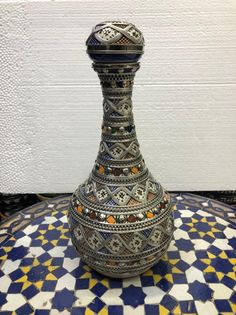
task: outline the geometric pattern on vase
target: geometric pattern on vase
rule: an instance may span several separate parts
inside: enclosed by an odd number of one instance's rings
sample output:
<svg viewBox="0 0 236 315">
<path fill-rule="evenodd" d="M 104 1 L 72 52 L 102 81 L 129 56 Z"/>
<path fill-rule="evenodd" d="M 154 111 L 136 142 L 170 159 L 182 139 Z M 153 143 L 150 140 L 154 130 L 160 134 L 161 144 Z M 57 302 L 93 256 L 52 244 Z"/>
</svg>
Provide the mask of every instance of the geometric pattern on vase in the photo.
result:
<svg viewBox="0 0 236 315">
<path fill-rule="evenodd" d="M 138 62 L 143 52 L 144 40 L 141 32 L 132 23 L 114 21 L 110 22 L 99 23 L 93 30 L 86 43 L 88 53 L 93 62 L 93 68 L 97 73 L 101 83 L 103 98 L 103 113 L 102 134 L 97 157 L 93 168 L 87 180 L 77 188 L 71 199 L 68 219 L 73 243 L 81 257 L 88 265 L 103 274 L 118 278 L 129 277 L 139 274 L 152 266 L 166 251 L 172 238 L 174 228 L 172 214 L 172 205 L 169 194 L 162 187 L 152 176 L 142 156 L 136 134 L 132 108 L 132 93 L 134 76 L 140 66 Z M 81 234 L 77 235 L 79 229 Z"/>
</svg>

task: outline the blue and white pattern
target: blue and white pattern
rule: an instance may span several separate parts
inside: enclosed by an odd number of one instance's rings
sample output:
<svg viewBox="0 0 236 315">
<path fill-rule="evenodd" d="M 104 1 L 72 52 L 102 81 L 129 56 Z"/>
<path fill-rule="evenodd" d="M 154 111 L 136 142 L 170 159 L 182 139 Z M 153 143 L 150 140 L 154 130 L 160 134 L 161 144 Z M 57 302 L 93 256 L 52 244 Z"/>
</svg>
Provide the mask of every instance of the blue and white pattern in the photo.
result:
<svg viewBox="0 0 236 315">
<path fill-rule="evenodd" d="M 235 213 L 231 208 L 220 203 L 200 197 L 188 194 L 171 195 L 177 202 L 174 213 L 175 217 L 175 227 L 174 238 L 165 257 L 152 268 L 140 276 L 124 280 L 107 278 L 92 270 L 78 258 L 75 250 L 70 240 L 66 215 L 68 206 L 69 197 L 59 197 L 32 207 L 14 216 L 0 226 L 0 240 L 2 244 L 0 251 L 0 314 L 33 314 L 40 315 L 53 314 L 120 315 L 145 314 L 149 315 L 158 314 L 198 314 L 203 315 L 236 314 L 236 240 Z M 138 243 L 134 241 L 134 251 Z"/>
</svg>

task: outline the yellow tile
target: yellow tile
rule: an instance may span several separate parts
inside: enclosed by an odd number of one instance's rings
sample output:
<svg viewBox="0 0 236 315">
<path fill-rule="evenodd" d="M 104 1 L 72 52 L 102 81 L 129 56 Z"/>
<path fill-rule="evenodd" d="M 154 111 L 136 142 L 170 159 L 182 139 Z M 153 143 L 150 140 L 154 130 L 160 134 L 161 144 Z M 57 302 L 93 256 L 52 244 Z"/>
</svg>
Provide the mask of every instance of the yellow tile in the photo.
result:
<svg viewBox="0 0 236 315">
<path fill-rule="evenodd" d="M 227 273 L 227 276 L 236 281 L 236 276 L 235 272 L 231 272 Z"/>
<path fill-rule="evenodd" d="M 40 234 L 44 235 L 47 231 L 48 230 L 41 230 L 37 231 L 41 233 Z"/>
<path fill-rule="evenodd" d="M 209 258 L 212 259 L 217 257 L 213 254 L 208 252 L 207 252 Z"/>
<path fill-rule="evenodd" d="M 172 273 L 180 273 L 178 274 L 184 273 L 176 267 L 173 267 L 172 269 Z"/>
<path fill-rule="evenodd" d="M 51 243 L 55 246 L 57 246 L 58 240 L 52 240 Z"/>
<path fill-rule="evenodd" d="M 219 255 L 219 257 L 224 258 L 222 259 L 227 259 L 228 258 L 224 251 L 222 251 Z"/>
<path fill-rule="evenodd" d="M 230 258 L 228 259 L 230 263 L 234 266 L 236 266 L 236 259 L 234 258 Z"/>
<path fill-rule="evenodd" d="M 44 266 L 50 266 L 52 262 L 52 258 L 43 263 Z"/>
<path fill-rule="evenodd" d="M 22 287 L 22 291 L 26 289 L 30 286 L 32 285 L 32 283 L 28 281 L 24 282 L 24 283 Z"/>
<path fill-rule="evenodd" d="M 90 279 L 89 282 L 89 289 L 93 288 L 98 282 L 98 280 L 94 279 Z"/>
<path fill-rule="evenodd" d="M 106 306 L 102 308 L 103 309 L 99 311 L 98 315 L 108 315 L 108 310 Z"/>
<path fill-rule="evenodd" d="M 211 259 L 202 259 L 200 260 L 206 264 L 210 265 L 211 263 Z"/>
<path fill-rule="evenodd" d="M 102 280 L 101 283 L 108 288 L 109 288 L 109 283 L 108 278 L 107 280 L 106 278 Z"/>
<path fill-rule="evenodd" d="M 173 278 L 172 274 L 166 274 L 165 277 L 170 283 L 173 283 Z"/>
<path fill-rule="evenodd" d="M 83 274 L 80 278 L 87 279 L 87 278 L 91 278 L 91 273 L 89 272 L 87 272 Z"/>
<path fill-rule="evenodd" d="M 220 272 L 216 272 L 216 274 L 219 280 L 222 280 L 223 276 L 224 278 L 224 273 Z"/>
<path fill-rule="evenodd" d="M 48 270 L 51 272 L 61 267 L 59 266 L 50 266 L 49 265 Z"/>
<path fill-rule="evenodd" d="M 41 289 L 43 285 L 43 281 L 39 281 L 35 283 L 35 286 L 39 289 Z"/>
<path fill-rule="evenodd" d="M 56 276 L 51 273 L 47 274 L 47 275 L 45 279 L 48 280 L 58 280 Z"/>
<path fill-rule="evenodd" d="M 85 315 L 95 315 L 95 313 L 91 310 L 88 308 L 86 308 L 85 313 Z"/>
<path fill-rule="evenodd" d="M 26 282 L 28 278 L 27 279 L 27 275 L 25 275 L 15 281 L 15 282 L 19 283 L 17 282 Z"/>
<path fill-rule="evenodd" d="M 170 259 L 169 262 L 170 264 L 174 265 L 180 261 L 180 259 Z"/>
<path fill-rule="evenodd" d="M 175 315 L 182 315 L 179 305 L 176 306 L 176 308 L 171 312 Z"/>
<path fill-rule="evenodd" d="M 203 238 L 205 236 L 205 232 L 202 232 L 200 231 L 198 232 L 201 238 Z"/>
<path fill-rule="evenodd" d="M 20 268 L 25 274 L 28 273 L 31 268 L 30 266 L 26 266 L 24 267 L 20 267 Z"/>
<path fill-rule="evenodd" d="M 215 272 L 215 268 L 211 266 L 208 266 L 205 270 L 204 268 L 204 272 Z"/>
<path fill-rule="evenodd" d="M 165 306 L 159 305 L 159 314 L 162 315 L 169 315 L 169 310 L 164 307 Z"/>
<path fill-rule="evenodd" d="M 210 237 L 215 238 L 215 236 L 213 232 L 209 231 L 208 233 L 207 231 L 207 235 L 212 236 Z"/>
<path fill-rule="evenodd" d="M 234 315 L 235 313 L 236 315 L 236 304 L 235 304 L 231 302 L 229 302 L 232 310 Z"/>
<path fill-rule="evenodd" d="M 153 278 L 154 282 L 159 282 L 162 278 L 162 276 L 153 274 Z"/>
<path fill-rule="evenodd" d="M 212 226 L 212 230 L 211 228 L 212 232 L 219 232 L 219 229 L 217 229 L 213 227 Z"/>
</svg>

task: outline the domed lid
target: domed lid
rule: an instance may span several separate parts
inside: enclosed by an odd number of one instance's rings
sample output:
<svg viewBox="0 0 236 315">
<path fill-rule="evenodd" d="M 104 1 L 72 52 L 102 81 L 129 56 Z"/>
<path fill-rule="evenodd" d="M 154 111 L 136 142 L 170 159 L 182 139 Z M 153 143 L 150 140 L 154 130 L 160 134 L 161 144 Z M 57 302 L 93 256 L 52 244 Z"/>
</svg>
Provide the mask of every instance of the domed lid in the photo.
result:
<svg viewBox="0 0 236 315">
<path fill-rule="evenodd" d="M 127 22 L 117 21 L 106 21 L 98 24 L 94 27 L 91 34 L 88 38 L 86 42 L 87 48 L 87 52 L 91 58 L 95 61 L 108 62 L 106 61 L 119 62 L 123 61 L 130 62 L 136 62 L 140 58 L 143 51 L 144 43 L 144 39 L 141 31 L 136 28 L 133 24 Z"/>
</svg>

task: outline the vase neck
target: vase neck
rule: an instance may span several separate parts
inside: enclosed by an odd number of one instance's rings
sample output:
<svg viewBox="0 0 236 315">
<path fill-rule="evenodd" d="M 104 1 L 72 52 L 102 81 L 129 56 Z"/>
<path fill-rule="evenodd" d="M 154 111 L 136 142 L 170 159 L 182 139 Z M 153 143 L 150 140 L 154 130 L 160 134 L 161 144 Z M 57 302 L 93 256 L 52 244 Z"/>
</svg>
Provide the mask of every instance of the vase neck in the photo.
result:
<svg viewBox="0 0 236 315">
<path fill-rule="evenodd" d="M 123 176 L 128 175 L 133 172 L 134 174 L 139 173 L 144 169 L 144 162 L 141 155 L 136 135 L 132 109 L 132 95 L 133 81 L 135 74 L 139 67 L 138 63 L 133 64 L 108 64 L 94 64 L 93 67 L 98 74 L 101 84 L 103 96 L 103 112 L 104 110 L 102 129 L 102 139 L 95 167 L 98 173 L 102 174 L 106 172 L 118 176 L 122 175 Z"/>
</svg>

